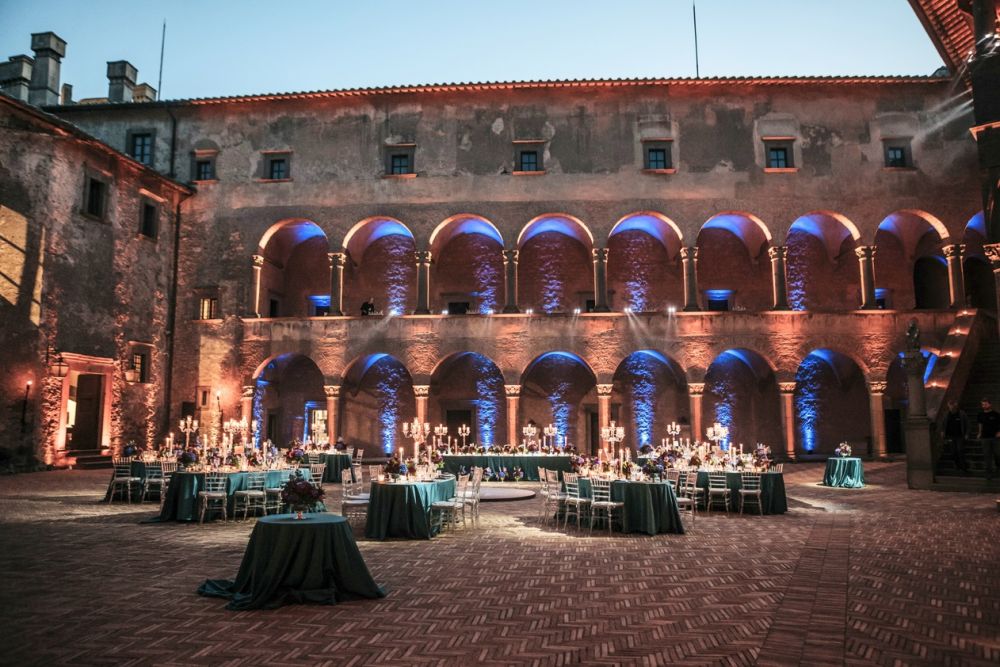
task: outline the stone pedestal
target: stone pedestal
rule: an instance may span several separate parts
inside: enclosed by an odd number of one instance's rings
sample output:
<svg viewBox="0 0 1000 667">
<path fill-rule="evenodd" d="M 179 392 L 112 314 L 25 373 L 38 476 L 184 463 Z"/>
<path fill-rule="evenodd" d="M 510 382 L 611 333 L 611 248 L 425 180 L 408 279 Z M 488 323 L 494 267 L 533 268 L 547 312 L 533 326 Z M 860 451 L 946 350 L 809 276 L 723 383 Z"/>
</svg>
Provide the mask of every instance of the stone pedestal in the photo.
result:
<svg viewBox="0 0 1000 667">
<path fill-rule="evenodd" d="M 915 416 L 904 419 L 904 429 L 906 446 L 907 466 L 907 482 L 910 489 L 930 489 L 934 481 L 934 461 L 932 445 L 932 424 L 926 416 Z"/>
</svg>

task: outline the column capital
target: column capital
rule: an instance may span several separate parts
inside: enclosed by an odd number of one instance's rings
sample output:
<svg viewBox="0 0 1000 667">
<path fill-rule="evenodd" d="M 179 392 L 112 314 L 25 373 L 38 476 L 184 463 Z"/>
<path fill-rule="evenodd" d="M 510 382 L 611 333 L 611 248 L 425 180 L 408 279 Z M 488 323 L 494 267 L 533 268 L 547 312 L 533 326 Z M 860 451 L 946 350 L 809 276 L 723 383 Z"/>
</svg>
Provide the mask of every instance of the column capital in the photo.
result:
<svg viewBox="0 0 1000 667">
<path fill-rule="evenodd" d="M 793 381 L 788 382 L 778 382 L 779 390 L 782 394 L 793 394 L 797 386 L 797 382 Z"/>
<path fill-rule="evenodd" d="M 689 247 L 681 247 L 679 252 L 680 252 L 681 259 L 685 261 L 690 260 L 697 260 L 698 252 L 698 248 L 695 246 L 691 246 Z"/>
<path fill-rule="evenodd" d="M 613 384 L 597 384 L 596 387 L 598 396 L 601 397 L 607 396 L 610 397 L 612 393 L 613 389 Z"/>
<path fill-rule="evenodd" d="M 692 383 L 688 382 L 688 391 L 690 395 L 695 396 L 699 396 L 703 394 L 705 387 L 705 383 L 702 382 L 698 383 Z"/>
<path fill-rule="evenodd" d="M 430 250 L 419 250 L 414 252 L 415 260 L 418 265 L 429 265 L 432 261 L 432 254 Z"/>
<path fill-rule="evenodd" d="M 255 254 L 251 256 L 252 264 L 256 269 L 263 266 L 265 262 L 265 259 L 263 255 Z"/>
<path fill-rule="evenodd" d="M 987 244 L 983 246 L 984 252 L 991 265 L 993 271 L 1000 273 L 1000 243 L 993 244 Z"/>
<path fill-rule="evenodd" d="M 346 264 L 346 252 L 328 252 L 328 258 L 330 262 L 331 267 L 340 268 L 344 267 Z"/>
<path fill-rule="evenodd" d="M 945 257 L 949 259 L 957 258 L 959 259 L 963 256 L 966 247 L 965 244 L 959 243 L 952 244 L 942 247 L 942 251 Z"/>
<path fill-rule="evenodd" d="M 505 393 L 508 398 L 520 397 L 521 385 L 517 385 L 504 385 Z"/>
<path fill-rule="evenodd" d="M 517 265 L 519 255 L 519 251 L 516 249 L 509 249 L 507 250 L 503 250 L 502 252 L 505 262 L 509 262 Z"/>
<path fill-rule="evenodd" d="M 867 384 L 868 384 L 869 392 L 872 394 L 880 395 L 885 393 L 888 384 L 887 381 L 877 381 L 869 380 Z"/>
<path fill-rule="evenodd" d="M 781 259 L 782 260 L 786 259 L 787 255 L 787 246 L 773 246 L 768 249 L 768 254 L 771 260 Z"/>
<path fill-rule="evenodd" d="M 324 391 L 326 398 L 338 398 L 340 395 L 341 385 L 324 385 Z"/>
<path fill-rule="evenodd" d="M 429 397 L 430 385 L 413 385 L 414 394 L 418 398 L 425 398 Z"/>
<path fill-rule="evenodd" d="M 857 246 L 854 250 L 857 257 L 862 260 L 872 260 L 876 255 L 876 246 L 863 246 Z"/>
<path fill-rule="evenodd" d="M 608 257 L 608 252 L 607 248 L 592 248 L 592 257 L 594 262 L 606 262 Z"/>
<path fill-rule="evenodd" d="M 241 387 L 241 398 L 253 398 L 255 389 L 255 387 L 251 385 L 246 385 Z"/>
</svg>

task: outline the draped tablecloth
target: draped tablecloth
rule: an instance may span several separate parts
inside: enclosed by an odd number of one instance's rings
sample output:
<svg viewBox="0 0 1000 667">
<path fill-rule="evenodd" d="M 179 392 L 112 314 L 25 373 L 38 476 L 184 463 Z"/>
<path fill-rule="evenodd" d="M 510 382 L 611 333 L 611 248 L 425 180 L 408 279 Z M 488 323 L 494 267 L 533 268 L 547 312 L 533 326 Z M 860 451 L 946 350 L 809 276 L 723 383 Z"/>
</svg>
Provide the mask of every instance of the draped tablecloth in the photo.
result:
<svg viewBox="0 0 1000 667">
<path fill-rule="evenodd" d="M 200 595 L 230 599 L 227 609 L 235 611 L 278 607 L 284 604 L 297 603 L 334 604 L 350 600 L 385 597 L 385 592 L 372 578 L 354 539 L 350 526 L 344 517 L 328 514 L 308 514 L 300 521 L 290 514 L 265 516 L 257 521 L 235 580 L 206 580 L 197 591 Z"/>
<path fill-rule="evenodd" d="M 864 488 L 863 464 L 861 459 L 857 457 L 844 457 L 836 456 L 827 459 L 823 482 L 825 486 L 851 488 Z"/>
<path fill-rule="evenodd" d="M 198 492 L 205 489 L 205 472 L 178 472 L 174 473 L 172 481 L 167 490 L 162 510 L 159 516 L 159 521 L 196 521 L 198 517 Z M 248 472 L 232 472 L 227 474 L 226 492 L 228 496 L 227 511 L 229 516 L 233 517 L 234 492 L 247 488 Z M 283 486 L 290 476 L 295 474 L 295 469 L 267 470 L 265 487 L 272 488 Z M 308 481 L 312 478 L 307 468 L 300 468 L 303 477 Z"/>
<path fill-rule="evenodd" d="M 456 492 L 456 481 L 454 477 L 427 482 L 395 483 L 372 481 L 371 485 L 365 532 L 367 538 L 380 540 L 393 537 L 416 539 L 428 539 L 433 535 L 430 517 L 431 503 L 447 500 L 454 497 Z"/>
<path fill-rule="evenodd" d="M 508 472 L 507 479 L 513 481 L 513 472 L 515 468 L 521 468 L 525 474 L 524 479 L 528 481 L 539 481 L 538 467 L 563 472 L 572 472 L 571 456 L 567 455 L 535 455 L 513 454 L 490 455 L 478 454 L 476 455 L 444 455 L 444 471 L 456 475 L 460 474 L 460 469 L 464 468 L 469 471 L 474 467 L 490 468 L 495 472 L 501 468 L 506 468 Z"/>
<path fill-rule="evenodd" d="M 683 534 L 684 531 L 674 490 L 668 482 L 647 482 L 616 480 L 611 484 L 611 501 L 625 502 L 624 525 L 624 532 L 631 533 L 636 532 L 654 535 L 661 533 Z M 579 478 L 581 497 L 592 497 L 591 479 Z"/>
<path fill-rule="evenodd" d="M 769 472 L 761 474 L 761 485 L 762 495 L 761 500 L 764 514 L 778 514 L 787 512 L 787 500 L 783 478 L 783 473 L 773 473 Z M 738 492 L 742 487 L 741 472 L 727 471 L 727 486 L 731 492 L 732 507 L 738 512 L 740 508 L 741 498 Z M 697 483 L 699 487 L 706 489 L 706 497 L 709 484 L 709 475 L 707 471 L 699 471 Z"/>
<path fill-rule="evenodd" d="M 343 471 L 349 471 L 351 475 L 351 480 L 356 482 L 351 464 L 352 460 L 350 456 L 346 454 L 334 453 L 324 453 L 319 455 L 320 462 L 326 465 L 323 478 L 323 482 L 338 483 L 342 482 L 342 475 Z"/>
</svg>

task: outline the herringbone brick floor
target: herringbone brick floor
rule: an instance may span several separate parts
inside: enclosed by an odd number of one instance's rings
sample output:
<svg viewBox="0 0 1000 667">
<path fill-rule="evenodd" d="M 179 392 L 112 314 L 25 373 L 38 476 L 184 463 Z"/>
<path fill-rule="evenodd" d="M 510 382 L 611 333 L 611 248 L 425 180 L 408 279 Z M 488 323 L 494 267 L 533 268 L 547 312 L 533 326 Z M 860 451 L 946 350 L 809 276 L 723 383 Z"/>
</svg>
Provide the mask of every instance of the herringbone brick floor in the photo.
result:
<svg viewBox="0 0 1000 667">
<path fill-rule="evenodd" d="M 0 478 L 0 663 L 12 665 L 401 665 L 470 664 L 727 665 L 997 665 L 1000 661 L 1000 520 L 991 496 L 908 491 L 902 464 L 867 464 L 868 488 L 856 492 L 819 487 L 823 469 L 816 464 L 791 466 L 785 476 L 791 512 L 779 517 L 700 516 L 685 536 L 568 535 L 537 523 L 535 502 L 485 504 L 481 529 L 452 532 L 429 541 L 358 542 L 375 579 L 389 590 L 387 599 L 330 606 L 288 606 L 274 611 L 227 612 L 223 601 L 198 597 L 194 591 L 204 578 L 231 578 L 235 573 L 254 522 L 207 525 L 138 525 L 155 506 L 100 504 L 108 472 L 63 471 Z"/>
</svg>

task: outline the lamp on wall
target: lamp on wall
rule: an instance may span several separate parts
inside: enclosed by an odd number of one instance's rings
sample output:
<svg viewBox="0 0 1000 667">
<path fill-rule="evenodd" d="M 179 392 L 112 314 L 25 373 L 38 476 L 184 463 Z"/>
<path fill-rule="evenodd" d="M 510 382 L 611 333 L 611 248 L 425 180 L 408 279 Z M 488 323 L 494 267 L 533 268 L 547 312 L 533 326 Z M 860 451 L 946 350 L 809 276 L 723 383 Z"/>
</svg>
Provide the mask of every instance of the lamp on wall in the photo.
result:
<svg viewBox="0 0 1000 667">
<path fill-rule="evenodd" d="M 69 366 L 65 361 L 61 353 L 57 352 L 54 348 L 48 348 L 46 352 L 46 364 L 48 368 L 50 376 L 61 379 L 66 377 L 70 370 Z M 50 360 L 50 349 L 52 354 Z"/>
<path fill-rule="evenodd" d="M 133 366 L 126 369 L 124 373 L 125 378 L 126 382 L 131 383 L 135 383 L 138 379 L 138 372 Z"/>
</svg>

